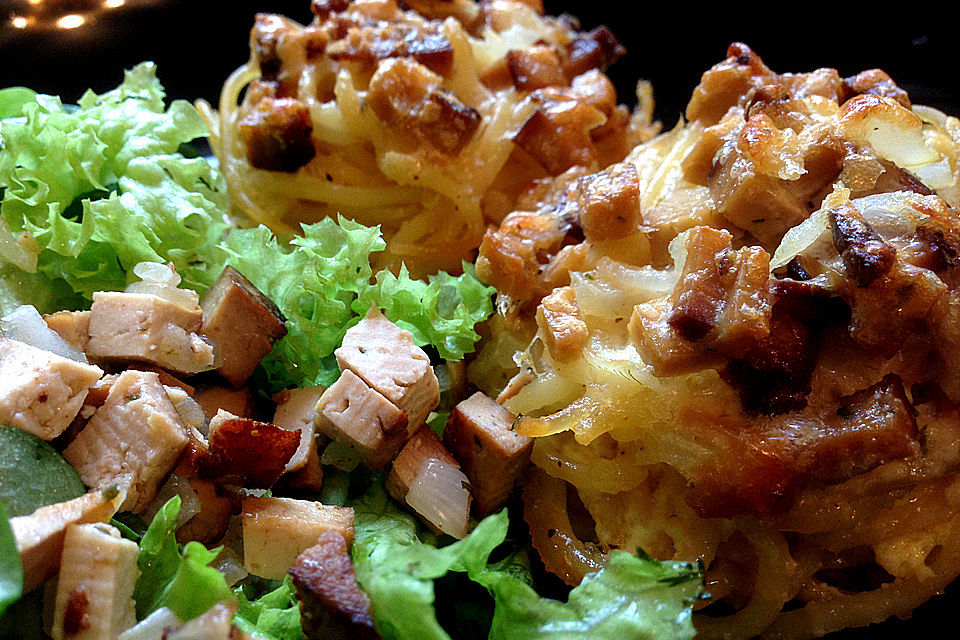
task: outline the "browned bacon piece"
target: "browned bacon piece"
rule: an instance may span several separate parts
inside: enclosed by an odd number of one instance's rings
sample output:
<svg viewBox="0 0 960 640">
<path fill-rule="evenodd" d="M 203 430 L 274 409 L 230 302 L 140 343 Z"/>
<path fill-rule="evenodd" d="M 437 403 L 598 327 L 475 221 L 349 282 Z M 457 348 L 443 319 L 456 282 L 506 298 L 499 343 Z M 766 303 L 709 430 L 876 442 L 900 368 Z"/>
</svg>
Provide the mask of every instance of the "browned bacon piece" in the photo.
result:
<svg viewBox="0 0 960 640">
<path fill-rule="evenodd" d="M 578 357 L 587 343 L 588 331 L 577 304 L 574 291 L 570 286 L 558 288 L 543 298 L 536 311 L 536 320 L 544 343 L 552 358 L 561 362 L 568 362 Z"/>
<path fill-rule="evenodd" d="M 534 92 L 530 97 L 541 106 L 532 114 L 513 138 L 515 144 L 526 151 L 552 175 L 558 175 L 577 165 L 591 167 L 595 161 L 593 148 L 589 133 L 591 129 L 603 124 L 606 119 L 602 113 L 582 100 L 577 93 L 569 89 L 551 87 Z"/>
<path fill-rule="evenodd" d="M 482 13 L 479 5 L 472 0 L 399 0 L 398 4 L 403 10 L 411 9 L 430 20 L 441 20 L 451 16 L 455 18 L 469 31 Z"/>
<path fill-rule="evenodd" d="M 317 154 L 311 138 L 312 128 L 309 111 L 306 105 L 292 98 L 272 98 L 265 95 L 241 120 L 239 124 L 240 135 L 247 148 L 247 158 L 251 165 L 259 169 L 292 173 L 310 161 Z"/>
<path fill-rule="evenodd" d="M 802 162 L 804 173 L 795 179 L 788 180 L 780 178 L 777 162 L 784 154 L 785 134 L 765 113 L 758 113 L 745 122 L 741 128 L 734 128 L 723 137 L 724 143 L 714 157 L 707 184 L 721 214 L 736 226 L 749 232 L 768 250 L 775 248 L 786 231 L 808 217 L 819 205 L 821 192 L 839 176 L 843 167 L 843 146 L 826 131 L 809 144 L 796 150 L 797 160 Z"/>
<path fill-rule="evenodd" d="M 446 36 L 439 28 L 439 23 L 429 23 L 425 25 L 410 25 L 397 23 L 378 22 L 370 24 L 349 27 L 344 37 L 330 44 L 326 52 L 333 61 L 352 61 L 372 64 L 384 59 L 409 57 L 433 71 L 443 75 L 449 71 L 453 61 L 453 48 Z"/>
<path fill-rule="evenodd" d="M 330 14 L 345 11 L 349 6 L 352 0 L 312 0 L 311 5 L 311 10 L 316 16 L 322 20 L 327 18 Z"/>
<path fill-rule="evenodd" d="M 694 90 L 686 110 L 686 118 L 691 121 L 699 120 L 706 126 L 717 124 L 730 107 L 737 104 L 740 99 L 753 85 L 752 80 L 755 76 L 769 77 L 774 74 L 763 62 L 760 57 L 745 44 L 737 42 L 730 45 L 727 51 L 727 58 L 704 73 L 699 84 Z"/>
<path fill-rule="evenodd" d="M 567 45 L 566 55 L 563 61 L 563 68 L 568 78 L 572 79 L 592 69 L 604 70 L 626 54 L 626 50 L 614 35 L 610 29 L 602 25 L 587 33 L 582 34 Z"/>
<path fill-rule="evenodd" d="M 851 205 L 845 204 L 829 210 L 829 214 L 834 244 L 841 255 L 847 275 L 856 281 L 858 287 L 867 287 L 877 279 L 890 271 L 896 258 L 896 251 L 879 236 L 866 222 L 858 210 Z"/>
<path fill-rule="evenodd" d="M 498 230 L 488 230 L 482 240 L 477 264 L 477 273 L 480 278 L 496 287 L 500 293 L 535 304 L 555 286 L 545 282 L 543 265 L 560 252 L 562 245 L 570 239 L 576 240 L 581 228 L 575 221 L 555 213 L 536 213 L 517 211 L 507 216 Z"/>
<path fill-rule="evenodd" d="M 327 530 L 320 535 L 318 543 L 302 552 L 289 570 L 300 604 L 301 621 L 306 638 L 313 640 L 348 638 L 360 640 L 372 640 L 380 638 L 371 615 L 369 598 L 358 586 L 346 539 L 336 530 Z"/>
<path fill-rule="evenodd" d="M 532 91 L 551 86 L 567 86 L 567 80 L 563 73 L 560 58 L 551 47 L 543 45 L 537 45 L 526 49 L 521 50 L 517 49 L 508 51 L 506 55 L 506 65 L 513 83 L 516 88 L 522 91 Z"/>
<path fill-rule="evenodd" d="M 639 181 L 635 166 L 628 162 L 614 165 L 601 172 L 582 178 L 575 189 L 577 209 L 580 224 L 588 241 L 600 241 L 626 237 L 635 232 L 642 221 L 640 204 Z"/>
<path fill-rule="evenodd" d="M 300 28 L 300 26 L 282 15 L 261 13 L 256 16 L 253 28 L 250 35 L 250 45 L 253 58 L 259 66 L 261 77 L 265 80 L 276 80 L 281 72 L 282 62 L 278 49 L 281 40 L 284 34 Z"/>
<path fill-rule="evenodd" d="M 683 338 L 669 322 L 672 311 L 669 298 L 665 297 L 635 306 L 628 327 L 631 342 L 636 346 L 644 362 L 650 365 L 657 376 L 674 376 L 706 368 L 719 367 L 725 359 L 718 352 L 704 351 L 698 344 Z"/>
<path fill-rule="evenodd" d="M 776 513 L 788 509 L 797 490 L 811 483 L 838 483 L 868 471 L 886 462 L 910 457 L 920 453 L 915 411 L 907 399 L 900 377 L 890 373 L 877 383 L 850 396 L 823 410 L 792 413 L 725 434 L 732 443 L 732 451 L 694 472 L 691 504 L 703 517 L 730 517 L 745 513 Z"/>
<path fill-rule="evenodd" d="M 209 455 L 200 463 L 200 476 L 223 481 L 230 480 L 242 486 L 253 488 L 268 488 L 273 485 L 283 472 L 287 463 L 298 447 L 300 439 L 299 433 L 286 430 L 271 424 L 233 416 L 223 411 L 210 422 Z"/>
<path fill-rule="evenodd" d="M 744 357 L 731 362 L 728 371 L 729 380 L 738 388 L 742 405 L 746 411 L 774 415 L 805 407 L 807 396 L 810 392 L 810 380 L 815 366 L 819 343 L 807 325 L 784 311 L 779 306 L 774 308 L 770 319 L 769 334 L 760 340 Z"/>
<path fill-rule="evenodd" d="M 842 400 L 829 420 L 815 422 L 796 433 L 796 466 L 802 474 L 827 483 L 841 482 L 854 476 L 868 471 L 890 460 L 907 457 L 919 453 L 916 413 L 906 396 L 902 381 L 896 374 L 888 374 L 881 381 Z"/>
<path fill-rule="evenodd" d="M 371 80 L 367 102 L 377 116 L 388 125 L 398 127 L 446 153 L 457 153 L 472 138 L 482 119 L 477 111 L 464 103 L 455 95 L 442 89 L 439 77 L 424 66 L 408 59 L 392 59 L 381 63 Z"/>
<path fill-rule="evenodd" d="M 733 252 L 731 246 L 732 237 L 729 232 L 706 227 L 697 227 L 691 231 L 685 244 L 686 256 L 681 276 L 671 296 L 672 308 L 669 323 L 682 337 L 690 341 L 698 340 L 714 329 L 725 295 L 724 281 L 732 265 Z"/>
<path fill-rule="evenodd" d="M 757 247 L 744 247 L 737 251 L 732 250 L 732 236 L 726 231 L 703 226 L 690 230 L 685 242 L 686 256 L 679 280 L 670 296 L 657 301 L 636 306 L 628 328 L 632 339 L 646 361 L 653 366 L 658 375 L 669 375 L 716 366 L 726 356 L 738 358 L 750 352 L 766 339 L 771 330 L 772 297 L 769 285 L 769 254 Z"/>
</svg>

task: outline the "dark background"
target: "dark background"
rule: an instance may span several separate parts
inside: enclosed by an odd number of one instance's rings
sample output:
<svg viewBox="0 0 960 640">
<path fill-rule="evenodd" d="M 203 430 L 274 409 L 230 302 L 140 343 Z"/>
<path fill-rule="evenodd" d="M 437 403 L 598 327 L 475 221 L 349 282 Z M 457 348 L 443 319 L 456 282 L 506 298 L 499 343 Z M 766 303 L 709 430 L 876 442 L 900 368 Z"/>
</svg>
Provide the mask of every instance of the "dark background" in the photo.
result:
<svg viewBox="0 0 960 640">
<path fill-rule="evenodd" d="M 656 5 L 634 2 L 546 0 L 547 12 L 577 14 L 586 30 L 605 22 L 627 47 L 629 54 L 609 71 L 625 102 L 632 103 L 635 80 L 642 78 L 653 81 L 658 115 L 668 127 L 674 125 L 702 71 L 724 58 L 727 44 L 738 39 L 747 43 L 776 71 L 804 71 L 831 65 L 846 76 L 874 66 L 885 69 L 919 103 L 926 103 L 956 115 L 960 114 L 960 80 L 955 70 L 960 36 L 937 26 L 953 19 L 932 13 L 936 6 L 927 4 L 924 14 L 912 13 L 906 4 L 886 8 L 871 2 L 846 15 L 838 3 L 824 14 L 823 3 L 727 3 L 710 8 L 669 0 Z M 20 84 L 73 101 L 89 86 L 101 92 L 119 84 L 124 69 L 144 60 L 155 60 L 169 97 L 215 101 L 224 78 L 248 59 L 247 36 L 256 11 L 279 12 L 306 23 L 311 17 L 308 0 L 97 0 L 0 0 L 0 87 Z M 954 627 L 953 609 L 960 604 L 960 593 L 955 586 L 950 593 L 919 608 L 910 623 L 896 621 L 835 635 L 832 640 L 876 640 L 911 635 L 916 638 L 933 638 Z M 84 16 L 85 24 L 73 29 L 54 29 L 57 18 L 72 13 Z M 13 28 L 15 17 L 29 21 L 28 28 Z"/>
<path fill-rule="evenodd" d="M 676 120 L 703 71 L 725 57 L 726 45 L 735 40 L 745 41 L 776 71 L 802 71 L 824 66 L 837 67 L 843 76 L 881 66 L 909 91 L 913 100 L 960 114 L 960 80 L 955 70 L 960 36 L 937 26 L 953 19 L 931 13 L 935 5 L 928 5 L 923 13 L 911 13 L 905 3 L 885 11 L 880 4 L 859 4 L 863 8 L 844 10 L 837 1 L 828 14 L 813 9 L 826 3 L 727 3 L 704 10 L 703 6 L 670 0 L 655 5 L 637 2 L 544 0 L 549 14 L 568 12 L 578 16 L 586 29 L 606 22 L 626 46 L 629 54 L 609 71 L 626 103 L 634 101 L 633 88 L 638 77 L 653 81 L 658 106 L 657 115 L 670 127 Z M 216 99 L 222 80 L 248 58 L 247 35 L 256 11 L 279 12 L 305 22 L 310 19 L 309 0 L 113 0 L 124 5 L 113 9 L 101 8 L 111 0 L 0 0 L 0 86 L 19 84 L 74 100 L 89 86 L 101 91 L 114 87 L 121 79 L 121 70 L 144 60 L 155 60 L 170 97 Z M 69 30 L 51 28 L 57 17 L 70 13 L 85 14 L 88 24 Z M 12 15 L 34 20 L 31 29 L 11 28 Z"/>
</svg>

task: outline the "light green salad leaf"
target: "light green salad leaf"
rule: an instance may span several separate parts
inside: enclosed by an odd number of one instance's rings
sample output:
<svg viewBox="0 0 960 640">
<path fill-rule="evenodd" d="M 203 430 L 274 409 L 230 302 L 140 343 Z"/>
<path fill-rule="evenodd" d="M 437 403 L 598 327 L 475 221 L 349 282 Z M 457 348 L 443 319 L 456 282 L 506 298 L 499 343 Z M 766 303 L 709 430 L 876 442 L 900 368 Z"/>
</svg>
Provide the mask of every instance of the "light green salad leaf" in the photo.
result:
<svg viewBox="0 0 960 640">
<path fill-rule="evenodd" d="M 477 279 L 468 265 L 464 265 L 464 274 L 458 277 L 443 273 L 430 277 L 427 282 L 411 278 L 404 268 L 397 277 L 388 272 L 379 272 L 374 281 L 369 254 L 384 250 L 385 244 L 377 227 L 367 227 L 346 219 L 327 218 L 317 223 L 303 226 L 303 236 L 293 238 L 288 246 L 281 244 L 266 227 L 232 231 L 223 243 L 228 263 L 237 269 L 277 304 L 287 318 L 288 335 L 278 342 L 263 364 L 271 389 L 333 383 L 340 374 L 332 353 L 340 344 L 347 329 L 355 324 L 371 305 L 379 306 L 388 318 L 411 332 L 418 345 L 433 345 L 443 358 L 458 359 L 471 350 L 479 337 L 473 327 L 492 312 L 492 290 Z"/>
<path fill-rule="evenodd" d="M 206 134 L 204 122 L 194 107 L 185 101 L 175 101 L 165 110 L 163 92 L 152 63 L 144 63 L 127 72 L 119 88 L 101 95 L 88 91 L 74 108 L 66 106 L 58 98 L 18 88 L 0 90 L 0 184 L 0 257 L 28 272 L 39 272 L 51 281 L 63 280 L 76 292 L 89 299 L 94 291 L 122 289 L 132 278 L 132 266 L 141 261 L 173 262 L 187 286 L 202 292 L 215 280 L 220 256 L 217 246 L 228 226 L 224 217 L 228 198 L 219 173 L 203 158 L 188 158 L 179 152 L 181 145 Z"/>
<path fill-rule="evenodd" d="M 477 576 L 485 569 L 490 553 L 505 540 L 509 520 L 505 512 L 486 518 L 463 540 L 441 548 L 422 542 L 418 535 L 416 523 L 410 515 L 401 511 L 387 495 L 380 482 L 374 482 L 369 492 L 355 503 L 355 538 L 352 551 L 358 582 L 371 599 L 372 611 L 381 635 L 388 640 L 449 640 L 449 636 L 437 620 L 434 604 L 435 597 L 433 581 L 452 571 L 468 572 Z"/>
<path fill-rule="evenodd" d="M 174 496 L 158 511 L 141 539 L 137 563 L 141 573 L 135 585 L 134 597 L 138 619 L 142 619 L 154 611 L 164 606 L 168 607 L 182 619 L 187 620 L 201 614 L 220 601 L 236 598 L 228 587 L 223 575 L 210 565 L 220 550 L 208 550 L 200 543 L 190 542 L 181 549 L 175 538 L 176 522 L 181 506 L 180 496 Z"/>
<path fill-rule="evenodd" d="M 489 636 L 491 640 L 533 639 L 580 640 L 687 640 L 693 637 L 692 607 L 703 591 L 703 570 L 699 564 L 687 562 L 660 562 L 641 553 L 638 557 L 622 552 L 613 552 L 605 568 L 586 577 L 581 585 L 571 590 L 567 603 L 538 596 L 519 552 L 498 563 L 488 564 L 491 553 L 506 540 L 508 520 L 506 511 L 485 518 L 465 539 L 440 549 L 420 539 L 413 517 L 399 510 L 376 482 L 372 489 L 354 505 L 356 515 L 353 554 L 359 584 L 369 595 L 379 631 L 387 639 L 404 640 L 418 638 L 445 640 L 451 638 L 436 619 L 434 581 L 450 572 L 465 572 L 470 579 L 486 588 L 494 600 L 494 614 Z"/>
<path fill-rule="evenodd" d="M 234 589 L 240 601 L 234 624 L 243 631 L 271 640 L 302 640 L 304 636 L 301 625 L 299 602 L 295 596 L 295 589 L 288 575 L 277 587 L 254 600 L 248 600 L 242 588 Z"/>
</svg>

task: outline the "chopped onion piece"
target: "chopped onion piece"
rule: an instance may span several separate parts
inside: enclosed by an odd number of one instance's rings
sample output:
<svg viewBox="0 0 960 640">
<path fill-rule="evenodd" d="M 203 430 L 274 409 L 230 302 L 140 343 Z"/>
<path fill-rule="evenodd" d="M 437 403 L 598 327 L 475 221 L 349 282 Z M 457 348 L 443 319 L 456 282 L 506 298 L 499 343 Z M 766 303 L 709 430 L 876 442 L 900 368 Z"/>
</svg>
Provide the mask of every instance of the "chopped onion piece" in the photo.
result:
<svg viewBox="0 0 960 640">
<path fill-rule="evenodd" d="M 198 640 L 227 639 L 231 637 L 232 622 L 237 606 L 237 602 L 222 602 L 216 604 L 204 613 L 192 619 L 180 626 L 170 628 L 165 631 L 164 640 Z"/>
<path fill-rule="evenodd" d="M 788 230 L 784 235 L 771 261 L 770 267 L 771 271 L 786 265 L 795 257 L 813 246 L 822 238 L 830 234 L 828 210 L 823 208 L 814 213 L 804 221 Z"/>
<path fill-rule="evenodd" d="M 175 525 L 178 528 L 199 513 L 201 508 L 200 500 L 187 478 L 171 475 L 158 492 L 156 497 L 149 506 L 144 516 L 147 522 L 152 521 L 157 512 L 174 496 L 179 495 L 181 499 L 181 507 Z"/>
<path fill-rule="evenodd" d="M 195 428 L 205 437 L 209 436 L 209 431 L 206 417 L 201 406 L 184 390 L 178 387 L 174 387 L 166 386 L 167 394 L 173 405 L 180 417 L 182 422 L 188 429 Z"/>
<path fill-rule="evenodd" d="M 583 314 L 609 318 L 621 317 L 629 318 L 635 305 L 669 294 L 677 283 L 677 271 L 673 269 L 658 270 L 648 265 L 641 267 L 633 267 L 604 257 L 599 260 L 595 269 L 585 273 L 574 272 L 571 276 L 571 284 L 574 289 L 578 306 Z"/>
<path fill-rule="evenodd" d="M 178 286 L 182 280 L 173 268 L 168 265 L 162 263 L 148 262 L 140 262 L 133 269 L 134 274 L 138 276 L 144 282 L 151 281 L 163 284 L 168 284 L 172 286 Z"/>
<path fill-rule="evenodd" d="M 948 158 L 942 157 L 939 161 L 908 167 L 922 183 L 932 189 L 937 190 L 948 188 L 954 184 L 954 176 Z"/>
<path fill-rule="evenodd" d="M 136 265 L 133 270 L 134 274 L 141 278 L 141 281 L 132 283 L 126 287 L 125 292 L 156 295 L 182 307 L 187 308 L 196 307 L 199 303 L 199 294 L 193 290 L 178 288 L 182 278 L 170 267 L 162 263 L 142 262 Z"/>
<path fill-rule="evenodd" d="M 152 613 L 136 625 L 123 632 L 118 636 L 118 640 L 163 640 L 165 629 L 182 623 L 181 619 L 170 609 L 166 607 L 161 607 Z"/>
<path fill-rule="evenodd" d="M 229 547 L 223 546 L 221 551 L 213 561 L 211 565 L 224 575 L 227 586 L 231 587 L 235 584 L 249 575 L 245 569 L 239 555 Z"/>
<path fill-rule="evenodd" d="M 467 477 L 455 467 L 441 460 L 430 458 L 424 463 L 406 495 L 407 504 L 439 530 L 458 539 L 466 536 L 471 496 L 467 488 L 469 484 Z"/>
<path fill-rule="evenodd" d="M 49 327 L 35 307 L 28 305 L 22 305 L 7 315 L 0 319 L 0 330 L 5 337 L 16 340 L 69 359 L 84 363 L 88 362 L 85 354 L 77 349 Z"/>
</svg>

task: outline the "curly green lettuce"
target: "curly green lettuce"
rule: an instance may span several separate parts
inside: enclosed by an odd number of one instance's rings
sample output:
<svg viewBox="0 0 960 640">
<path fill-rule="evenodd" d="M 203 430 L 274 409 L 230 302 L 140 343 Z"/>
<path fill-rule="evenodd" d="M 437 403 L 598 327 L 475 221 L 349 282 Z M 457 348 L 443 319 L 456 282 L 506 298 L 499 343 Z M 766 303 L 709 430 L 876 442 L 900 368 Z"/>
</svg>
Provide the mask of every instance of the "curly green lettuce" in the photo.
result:
<svg viewBox="0 0 960 640">
<path fill-rule="evenodd" d="M 153 63 L 144 63 L 127 72 L 121 86 L 100 96 L 88 90 L 76 106 L 62 104 L 59 98 L 18 87 L 0 90 L 0 258 L 29 274 L 38 274 L 49 282 L 64 282 L 75 292 L 88 300 L 94 291 L 121 289 L 132 280 L 132 266 L 143 261 L 173 262 L 186 286 L 203 292 L 214 282 L 221 257 L 218 245 L 228 227 L 224 214 L 229 200 L 220 173 L 203 158 L 190 158 L 181 153 L 184 144 L 207 134 L 201 115 L 186 101 L 174 101 L 167 109 Z"/>
<path fill-rule="evenodd" d="M 219 553 L 219 549 L 209 550 L 197 542 L 191 542 L 181 548 L 175 539 L 176 522 L 181 506 L 180 496 L 174 496 L 160 509 L 148 527 L 140 542 L 140 552 L 137 562 L 140 574 L 135 585 L 134 596 L 138 621 L 161 607 L 168 607 L 183 620 L 188 620 L 203 613 L 218 602 L 235 598 L 221 573 L 209 565 Z"/>
<path fill-rule="evenodd" d="M 380 307 L 388 318 L 413 334 L 416 344 L 434 346 L 440 356 L 449 359 L 459 359 L 472 350 L 479 337 L 473 327 L 492 313 L 493 289 L 479 282 L 469 265 L 464 264 L 464 273 L 457 277 L 442 272 L 424 281 L 410 278 L 405 268 L 397 276 L 383 270 L 374 277 L 370 261 L 371 253 L 384 250 L 385 244 L 378 227 L 367 227 L 346 219 L 327 218 L 315 224 L 303 225 L 303 236 L 293 238 L 288 246 L 279 242 L 266 227 L 231 231 L 222 245 L 227 254 L 226 262 L 238 270 L 274 301 L 287 318 L 288 334 L 276 344 L 272 352 L 262 363 L 271 389 L 333 383 L 340 373 L 332 353 L 340 344 L 346 331 L 373 305 Z"/>
<path fill-rule="evenodd" d="M 703 591 L 703 570 L 699 564 L 687 562 L 660 562 L 648 556 L 614 552 L 603 569 L 586 577 L 579 586 L 571 590 L 567 603 L 538 596 L 519 552 L 498 563 L 489 563 L 491 553 L 505 541 L 509 522 L 506 511 L 485 518 L 465 539 L 441 548 L 420 540 L 415 521 L 392 502 L 377 482 L 372 489 L 356 503 L 355 540 L 352 553 L 360 586 L 368 593 L 380 633 L 388 640 L 450 640 L 450 636 L 436 619 L 434 581 L 452 572 L 465 572 L 470 580 L 486 588 L 494 601 L 494 612 L 488 636 L 490 640 L 526 639 L 575 640 L 688 640 L 696 634 L 692 624 L 692 607 Z"/>
</svg>

